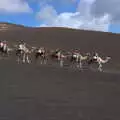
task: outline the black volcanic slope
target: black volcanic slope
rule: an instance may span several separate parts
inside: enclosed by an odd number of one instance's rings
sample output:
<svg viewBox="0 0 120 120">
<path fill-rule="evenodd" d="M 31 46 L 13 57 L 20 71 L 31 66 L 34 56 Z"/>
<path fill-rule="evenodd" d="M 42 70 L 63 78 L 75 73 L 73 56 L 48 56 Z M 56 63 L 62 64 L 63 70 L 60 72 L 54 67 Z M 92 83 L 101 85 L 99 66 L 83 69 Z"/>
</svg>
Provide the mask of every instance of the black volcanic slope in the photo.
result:
<svg viewBox="0 0 120 120">
<path fill-rule="evenodd" d="M 0 32 L 0 39 L 7 39 L 11 43 L 16 43 L 18 40 L 23 39 L 32 45 L 41 45 L 50 48 L 57 48 L 57 47 L 65 49 L 80 48 L 82 52 L 94 51 L 98 51 L 101 55 L 110 56 L 112 57 L 111 61 L 105 65 L 104 69 L 112 72 L 107 72 L 101 73 L 88 70 L 82 72 L 77 70 L 67 69 L 61 68 L 54 66 L 48 66 L 44 65 L 40 66 L 34 64 L 26 65 L 18 65 L 15 60 L 1 60 L 0 63 L 0 120 L 120 120 L 120 74 L 115 74 L 114 69 L 119 70 L 119 63 L 120 59 L 119 54 L 120 49 L 119 46 L 120 40 L 120 36 L 116 34 L 108 33 L 97 32 L 76 30 L 61 28 L 32 28 L 22 27 L 12 26 L 12 27 Z"/>
</svg>

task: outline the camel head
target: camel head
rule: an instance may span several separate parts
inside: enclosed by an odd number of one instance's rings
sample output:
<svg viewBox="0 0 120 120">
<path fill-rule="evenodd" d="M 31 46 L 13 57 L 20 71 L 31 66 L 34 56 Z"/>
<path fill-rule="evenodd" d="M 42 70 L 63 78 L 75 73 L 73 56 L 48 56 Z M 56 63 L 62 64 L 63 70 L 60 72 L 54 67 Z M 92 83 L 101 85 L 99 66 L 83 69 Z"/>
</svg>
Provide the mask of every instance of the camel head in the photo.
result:
<svg viewBox="0 0 120 120">
<path fill-rule="evenodd" d="M 36 47 L 31 47 L 32 49 L 36 49 Z"/>
<path fill-rule="evenodd" d="M 104 60 L 100 58 L 101 63 L 106 63 L 112 58 L 110 57 L 106 57 L 106 59 Z"/>
<path fill-rule="evenodd" d="M 90 53 L 86 53 L 85 55 L 87 58 L 91 57 L 91 54 Z"/>
<path fill-rule="evenodd" d="M 106 57 L 106 62 L 108 62 L 111 58 L 112 57 Z"/>
<path fill-rule="evenodd" d="M 108 62 L 111 58 L 112 57 L 106 57 L 106 59 Z"/>
<path fill-rule="evenodd" d="M 31 47 L 31 52 L 32 52 L 36 51 L 37 47 Z"/>
<path fill-rule="evenodd" d="M 110 57 L 106 57 L 106 59 L 110 60 L 112 58 Z"/>
<path fill-rule="evenodd" d="M 13 51 L 13 49 L 12 48 L 8 48 L 8 51 Z"/>
<path fill-rule="evenodd" d="M 90 56 L 91 54 L 90 53 L 86 53 L 86 56 Z"/>
</svg>

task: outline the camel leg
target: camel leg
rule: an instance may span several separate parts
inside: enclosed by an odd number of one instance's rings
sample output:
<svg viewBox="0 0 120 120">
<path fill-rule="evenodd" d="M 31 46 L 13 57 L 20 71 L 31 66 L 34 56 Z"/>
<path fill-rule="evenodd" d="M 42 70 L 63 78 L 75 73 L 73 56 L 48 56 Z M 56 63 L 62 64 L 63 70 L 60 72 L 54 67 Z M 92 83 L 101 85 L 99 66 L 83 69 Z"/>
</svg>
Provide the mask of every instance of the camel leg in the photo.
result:
<svg viewBox="0 0 120 120">
<path fill-rule="evenodd" d="M 65 61 L 61 60 L 60 61 L 60 67 L 63 67 L 63 62 Z"/>
<path fill-rule="evenodd" d="M 76 67 L 79 68 L 80 67 L 78 61 Z"/>
<path fill-rule="evenodd" d="M 79 66 L 81 70 L 82 68 L 82 63 L 80 59 Z"/>
<path fill-rule="evenodd" d="M 59 56 L 58 54 L 58 62 L 60 60 L 61 56 L 62 55 Z"/>
<path fill-rule="evenodd" d="M 30 63 L 29 56 L 27 54 L 26 57 L 27 63 Z"/>
<path fill-rule="evenodd" d="M 43 63 L 43 57 L 41 55 L 40 61 L 42 65 Z"/>
<path fill-rule="evenodd" d="M 38 63 L 39 56 L 37 55 L 39 54 L 35 54 L 35 62 Z"/>
<path fill-rule="evenodd" d="M 80 62 L 78 63 L 77 64 L 77 68 L 80 68 L 81 70 L 82 66 L 81 62 Z"/>
<path fill-rule="evenodd" d="M 25 60 L 26 56 L 27 55 L 23 54 L 23 63 L 25 63 Z"/>
<path fill-rule="evenodd" d="M 18 55 L 17 59 L 18 65 L 20 62 L 20 57 Z"/>
<path fill-rule="evenodd" d="M 59 55 L 58 56 L 58 60 L 60 64 L 60 67 L 63 67 L 63 59 L 61 54 Z"/>
<path fill-rule="evenodd" d="M 43 64 L 42 57 L 41 55 L 40 57 L 40 64 L 42 65 Z"/>
<path fill-rule="evenodd" d="M 102 69 L 102 64 L 100 62 L 99 65 L 98 69 L 101 73 Z"/>
<path fill-rule="evenodd" d="M 7 57 L 9 57 L 9 52 L 7 48 L 5 51 L 6 58 Z"/>
<path fill-rule="evenodd" d="M 22 55 L 17 53 L 16 56 L 17 54 L 17 62 L 19 65 Z"/>
<path fill-rule="evenodd" d="M 19 55 L 16 51 L 16 59 L 18 60 L 16 60 L 19 65 L 20 60 Z"/>
<path fill-rule="evenodd" d="M 78 58 L 77 57 L 76 63 L 77 61 L 77 68 L 80 68 L 80 62 Z"/>
<path fill-rule="evenodd" d="M 8 49 L 6 48 L 4 48 L 4 57 L 8 57 Z"/>
<path fill-rule="evenodd" d="M 45 57 L 44 55 L 43 59 L 43 63 L 46 64 L 47 62 L 46 58 Z"/>
<path fill-rule="evenodd" d="M 42 64 L 45 64 L 45 59 L 43 55 L 42 58 Z"/>
<path fill-rule="evenodd" d="M 42 66 L 43 62 L 41 59 L 41 64 Z"/>
<path fill-rule="evenodd" d="M 47 61 L 44 57 L 44 64 L 47 64 Z"/>
</svg>

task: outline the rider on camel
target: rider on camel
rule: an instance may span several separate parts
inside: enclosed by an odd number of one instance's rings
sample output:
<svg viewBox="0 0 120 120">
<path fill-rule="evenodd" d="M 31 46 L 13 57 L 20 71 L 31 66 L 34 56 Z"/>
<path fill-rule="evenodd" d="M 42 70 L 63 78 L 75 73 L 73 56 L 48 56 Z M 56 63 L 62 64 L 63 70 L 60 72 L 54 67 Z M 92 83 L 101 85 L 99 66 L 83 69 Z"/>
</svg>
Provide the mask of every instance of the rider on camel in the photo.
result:
<svg viewBox="0 0 120 120">
<path fill-rule="evenodd" d="M 42 53 L 43 54 L 45 50 L 44 47 L 40 47 L 37 52 L 41 54 Z"/>
<path fill-rule="evenodd" d="M 5 39 L 3 42 L 4 47 L 5 46 L 7 46 L 7 41 Z"/>
<path fill-rule="evenodd" d="M 75 57 L 80 54 L 79 50 L 77 49 L 75 49 L 72 54 L 73 54 L 74 58 Z"/>
<path fill-rule="evenodd" d="M 22 50 L 20 51 L 24 50 L 24 49 L 26 45 L 26 43 L 21 40 L 18 46 L 18 50 Z"/>
<path fill-rule="evenodd" d="M 3 41 L 0 41 L 0 48 L 3 48 L 4 45 Z"/>
<path fill-rule="evenodd" d="M 95 52 L 93 56 L 93 59 L 96 61 L 99 56 L 98 57 L 98 53 Z"/>
<path fill-rule="evenodd" d="M 56 54 L 61 51 L 58 47 L 55 51 Z"/>
<path fill-rule="evenodd" d="M 52 55 L 56 57 L 58 57 L 59 54 L 61 54 L 61 49 L 58 48 L 54 51 L 53 51 Z"/>
<path fill-rule="evenodd" d="M 53 55 L 57 56 L 59 52 L 60 54 L 61 50 L 58 48 L 53 52 Z"/>
<path fill-rule="evenodd" d="M 3 50 L 3 51 L 7 50 L 7 41 L 5 39 L 2 43 L 1 41 L 1 47 Z"/>
</svg>

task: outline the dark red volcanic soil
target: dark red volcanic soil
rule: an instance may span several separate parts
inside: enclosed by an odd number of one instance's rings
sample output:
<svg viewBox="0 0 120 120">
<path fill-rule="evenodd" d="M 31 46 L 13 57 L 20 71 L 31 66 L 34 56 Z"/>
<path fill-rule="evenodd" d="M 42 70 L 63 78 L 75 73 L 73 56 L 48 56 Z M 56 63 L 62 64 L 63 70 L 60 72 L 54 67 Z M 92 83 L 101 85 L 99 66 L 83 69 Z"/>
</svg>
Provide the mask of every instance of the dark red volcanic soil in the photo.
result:
<svg viewBox="0 0 120 120">
<path fill-rule="evenodd" d="M 15 60 L 1 60 L 0 63 L 0 120 L 120 120 L 120 74 L 115 74 L 115 72 L 107 72 L 105 73 L 95 72 L 88 70 L 83 71 L 83 72 L 76 70 L 60 68 L 56 66 L 39 66 L 34 64 L 28 65 L 18 65 Z M 7 39 L 10 44 L 22 39 L 26 41 L 30 44 L 34 46 L 36 45 L 43 46 L 50 48 L 57 48 L 57 47 L 65 49 L 80 48 L 83 53 L 86 52 L 98 51 L 101 55 L 110 56 L 112 57 L 111 61 L 105 65 L 104 69 L 111 71 L 117 67 L 119 71 L 119 63 L 120 59 L 119 54 L 120 49 L 119 45 L 120 41 L 120 36 L 116 34 L 108 33 L 97 32 L 77 30 L 58 28 L 30 28 L 20 27 L 17 30 L 15 25 L 13 29 L 0 32 L 0 39 Z"/>
</svg>

